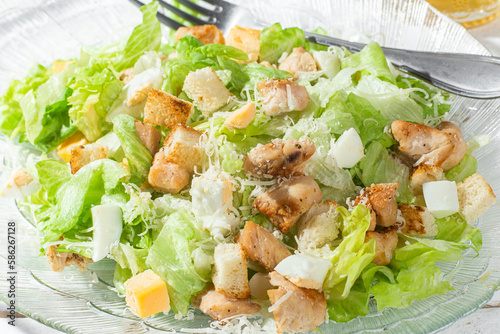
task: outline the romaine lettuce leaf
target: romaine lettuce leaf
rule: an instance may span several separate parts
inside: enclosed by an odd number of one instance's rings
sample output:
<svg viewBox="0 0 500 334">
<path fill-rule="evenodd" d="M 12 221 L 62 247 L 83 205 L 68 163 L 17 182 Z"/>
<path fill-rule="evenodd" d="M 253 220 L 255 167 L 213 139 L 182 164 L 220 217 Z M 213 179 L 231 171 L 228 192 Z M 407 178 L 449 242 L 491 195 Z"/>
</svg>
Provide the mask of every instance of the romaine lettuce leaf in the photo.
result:
<svg viewBox="0 0 500 334">
<path fill-rule="evenodd" d="M 474 174 L 477 170 L 477 161 L 473 155 L 469 154 L 465 154 L 465 155 L 461 162 L 457 165 L 449 170 L 445 172 L 446 179 L 450 181 L 461 182 L 466 178 Z"/>
<path fill-rule="evenodd" d="M 365 74 L 372 74 L 380 79 L 393 84 L 397 83 L 388 65 L 384 54 L 379 44 L 373 42 L 368 44 L 359 52 L 353 54 L 341 60 L 341 69 L 350 68 L 362 68 L 361 72 L 362 76 Z"/>
<path fill-rule="evenodd" d="M 471 247 L 478 253 L 482 246 L 482 237 L 481 233 L 478 229 L 473 227 L 469 224 L 457 213 L 450 216 L 439 219 L 437 218 L 435 222 L 438 228 L 438 233 L 435 238 L 452 242 L 460 244 L 466 244 L 469 240 L 471 243 Z"/>
<path fill-rule="evenodd" d="M 303 46 L 304 48 L 309 49 L 309 45 L 305 38 L 303 30 L 296 28 L 289 28 L 283 29 L 280 23 L 276 23 L 262 30 L 260 36 L 260 51 L 259 62 L 266 61 L 274 65 L 280 58 L 284 52 L 290 54 L 295 47 Z"/>
<path fill-rule="evenodd" d="M 68 165 L 62 162 L 54 160 L 42 160 L 35 165 L 37 170 L 39 182 L 42 188 L 46 193 L 46 199 L 52 203 L 55 198 L 57 193 L 61 186 L 71 179 L 72 174 L 71 173 Z"/>
</svg>

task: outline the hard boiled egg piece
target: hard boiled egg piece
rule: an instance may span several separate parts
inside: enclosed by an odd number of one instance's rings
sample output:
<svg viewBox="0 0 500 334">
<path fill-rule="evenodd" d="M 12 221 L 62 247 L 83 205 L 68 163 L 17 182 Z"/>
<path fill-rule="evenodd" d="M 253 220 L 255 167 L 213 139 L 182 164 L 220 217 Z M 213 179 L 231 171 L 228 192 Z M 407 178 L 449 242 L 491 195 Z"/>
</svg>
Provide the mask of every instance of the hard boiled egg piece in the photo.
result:
<svg viewBox="0 0 500 334">
<path fill-rule="evenodd" d="M 275 271 L 286 277 L 299 286 L 301 286 L 300 281 L 312 283 L 315 286 L 304 286 L 302 287 L 320 289 L 328 271 L 332 267 L 332 263 L 324 259 L 303 254 L 296 254 L 287 257 L 280 262 L 275 268 Z"/>
<path fill-rule="evenodd" d="M 111 245 L 116 242 L 119 242 L 122 231 L 122 211 L 120 207 L 116 205 L 98 205 L 91 208 L 93 225 L 93 238 L 94 250 L 92 258 L 94 262 L 101 260 L 108 255 Z"/>
<path fill-rule="evenodd" d="M 336 76 L 339 71 L 341 67 L 340 58 L 335 54 L 331 52 L 327 51 L 313 51 L 313 56 L 320 70 L 324 71 L 325 75 L 330 79 Z"/>
<path fill-rule="evenodd" d="M 328 154 L 332 158 L 336 161 L 338 167 L 343 168 L 351 168 L 355 166 L 364 156 L 364 148 L 361 139 L 359 135 L 354 128 L 350 128 L 350 129 L 344 132 L 332 146 Z"/>
<path fill-rule="evenodd" d="M 426 205 L 429 211 L 438 219 L 448 216 L 459 211 L 459 204 L 456 183 L 453 181 L 434 181 L 434 182 L 423 183 L 423 193 Z"/>
</svg>

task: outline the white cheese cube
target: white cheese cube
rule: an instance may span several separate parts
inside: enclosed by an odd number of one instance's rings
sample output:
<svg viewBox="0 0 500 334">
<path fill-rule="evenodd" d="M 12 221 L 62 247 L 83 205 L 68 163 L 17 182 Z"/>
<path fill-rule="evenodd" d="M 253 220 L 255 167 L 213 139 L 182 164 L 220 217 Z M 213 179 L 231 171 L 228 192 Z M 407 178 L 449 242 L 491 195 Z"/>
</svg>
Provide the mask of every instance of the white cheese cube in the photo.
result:
<svg viewBox="0 0 500 334">
<path fill-rule="evenodd" d="M 324 259 L 303 254 L 296 254 L 287 257 L 280 262 L 275 268 L 275 271 L 284 276 L 292 282 L 297 285 L 305 288 L 320 289 L 322 286 L 328 271 L 332 267 L 332 263 Z"/>
<path fill-rule="evenodd" d="M 328 155 L 335 160 L 338 167 L 343 168 L 351 168 L 355 166 L 364 156 L 364 148 L 361 139 L 359 135 L 354 128 L 350 128 L 350 129 L 346 131 L 339 137 L 337 141 L 333 143 Z"/>
<path fill-rule="evenodd" d="M 116 205 L 98 205 L 91 208 L 93 225 L 93 239 L 94 249 L 92 258 L 95 263 L 108 255 L 112 244 L 119 242 L 122 231 L 123 220 L 122 219 L 122 211 L 120 207 Z"/>
<path fill-rule="evenodd" d="M 331 78 L 335 77 L 340 70 L 341 66 L 340 59 L 337 55 L 331 52 L 327 51 L 313 51 L 313 56 L 317 64 L 318 68 L 324 72 L 327 78 L 331 79 Z"/>
<path fill-rule="evenodd" d="M 423 193 L 426 205 L 429 211 L 438 219 L 448 216 L 459 211 L 459 204 L 456 183 L 453 181 L 434 181 L 434 182 L 423 183 Z"/>
</svg>

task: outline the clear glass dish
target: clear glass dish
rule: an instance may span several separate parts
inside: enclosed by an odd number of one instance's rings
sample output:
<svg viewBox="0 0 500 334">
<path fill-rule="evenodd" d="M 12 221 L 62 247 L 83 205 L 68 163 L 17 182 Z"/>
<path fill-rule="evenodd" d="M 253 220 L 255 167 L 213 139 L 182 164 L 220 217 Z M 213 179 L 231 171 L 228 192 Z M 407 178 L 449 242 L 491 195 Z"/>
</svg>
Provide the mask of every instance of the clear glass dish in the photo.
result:
<svg viewBox="0 0 500 334">
<path fill-rule="evenodd" d="M 0 198 L 0 265 L 0 299 L 6 301 L 7 281 L 7 222 L 16 222 L 17 269 L 17 310 L 42 323 L 68 333 L 139 333 L 207 328 L 210 319 L 197 311 L 193 320 L 176 320 L 173 314 L 140 320 L 127 309 L 124 301 L 112 289 L 113 261 L 105 260 L 94 264 L 85 272 L 70 268 L 61 273 L 51 272 L 44 257 L 38 257 L 39 248 L 36 231 L 16 209 L 14 201 Z M 141 21 L 140 12 L 126 0 L 83 1 L 73 0 L 33 0 L 0 5 L 0 92 L 5 89 L 10 79 L 23 76 L 28 68 L 36 63 L 49 64 L 55 59 L 77 56 L 81 45 L 98 45 L 128 35 L 135 24 Z M 264 1 L 245 1 L 262 21 L 269 23 L 280 22 L 285 26 L 297 26 L 307 29 L 323 27 L 333 34 L 344 31 L 355 37 L 355 30 L 362 32 L 383 45 L 417 50 L 461 52 L 488 55 L 488 51 L 462 27 L 431 8 L 426 2 L 418 0 L 311 0 L 306 3 L 300 0 Z M 414 302 L 408 309 L 389 309 L 344 323 L 327 323 L 320 327 L 322 333 L 342 333 L 363 332 L 426 333 L 440 330 L 484 305 L 493 295 L 500 283 L 500 208 L 496 205 L 476 223 L 483 233 L 483 248 L 476 258 L 474 251 L 467 251 L 463 260 L 457 263 L 446 263 L 439 265 L 455 290 L 443 295 Z M 488 180 L 496 193 L 500 195 L 500 100 L 477 100 L 455 97 L 451 120 L 460 125 L 467 139 L 474 135 L 488 133 L 492 135 L 492 143 L 476 152 L 480 173 Z M 6 165 L 16 167 L 27 148 L 13 147 L 1 144 L 0 157 Z M 9 168 L 1 168 L 0 183 L 8 176 Z"/>
</svg>

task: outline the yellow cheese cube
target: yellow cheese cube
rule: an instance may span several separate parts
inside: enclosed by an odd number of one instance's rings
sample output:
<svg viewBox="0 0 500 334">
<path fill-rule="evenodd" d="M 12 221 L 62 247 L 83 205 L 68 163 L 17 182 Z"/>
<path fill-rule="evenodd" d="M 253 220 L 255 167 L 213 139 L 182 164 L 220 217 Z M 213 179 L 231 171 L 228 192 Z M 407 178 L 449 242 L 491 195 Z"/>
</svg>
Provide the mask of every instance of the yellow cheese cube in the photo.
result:
<svg viewBox="0 0 500 334">
<path fill-rule="evenodd" d="M 61 158 L 66 162 L 70 162 L 71 158 L 71 149 L 75 146 L 84 145 L 88 143 L 88 142 L 84 135 L 79 131 L 76 132 L 76 133 L 71 136 L 58 146 L 58 153 Z"/>
<path fill-rule="evenodd" d="M 235 128 L 240 129 L 246 128 L 252 121 L 255 117 L 256 112 L 255 103 L 251 102 L 234 111 L 230 116 L 225 119 L 224 125 L 230 130 L 234 130 Z"/>
<path fill-rule="evenodd" d="M 166 283 L 156 274 L 151 270 L 147 270 L 134 276 L 125 282 L 126 294 L 126 301 L 128 305 L 133 311 L 137 315 L 142 318 L 161 312 L 167 313 L 170 310 L 169 299 Z"/>
<path fill-rule="evenodd" d="M 69 64 L 73 63 L 73 61 L 54 61 L 52 64 L 53 74 L 59 73 L 63 71 Z"/>
<path fill-rule="evenodd" d="M 259 56 L 260 50 L 260 31 L 255 29 L 239 27 L 240 26 L 236 26 L 231 29 L 226 39 L 226 44 L 237 48 L 245 52 L 249 56 L 249 60 L 246 62 L 253 62 L 257 61 Z"/>
</svg>

